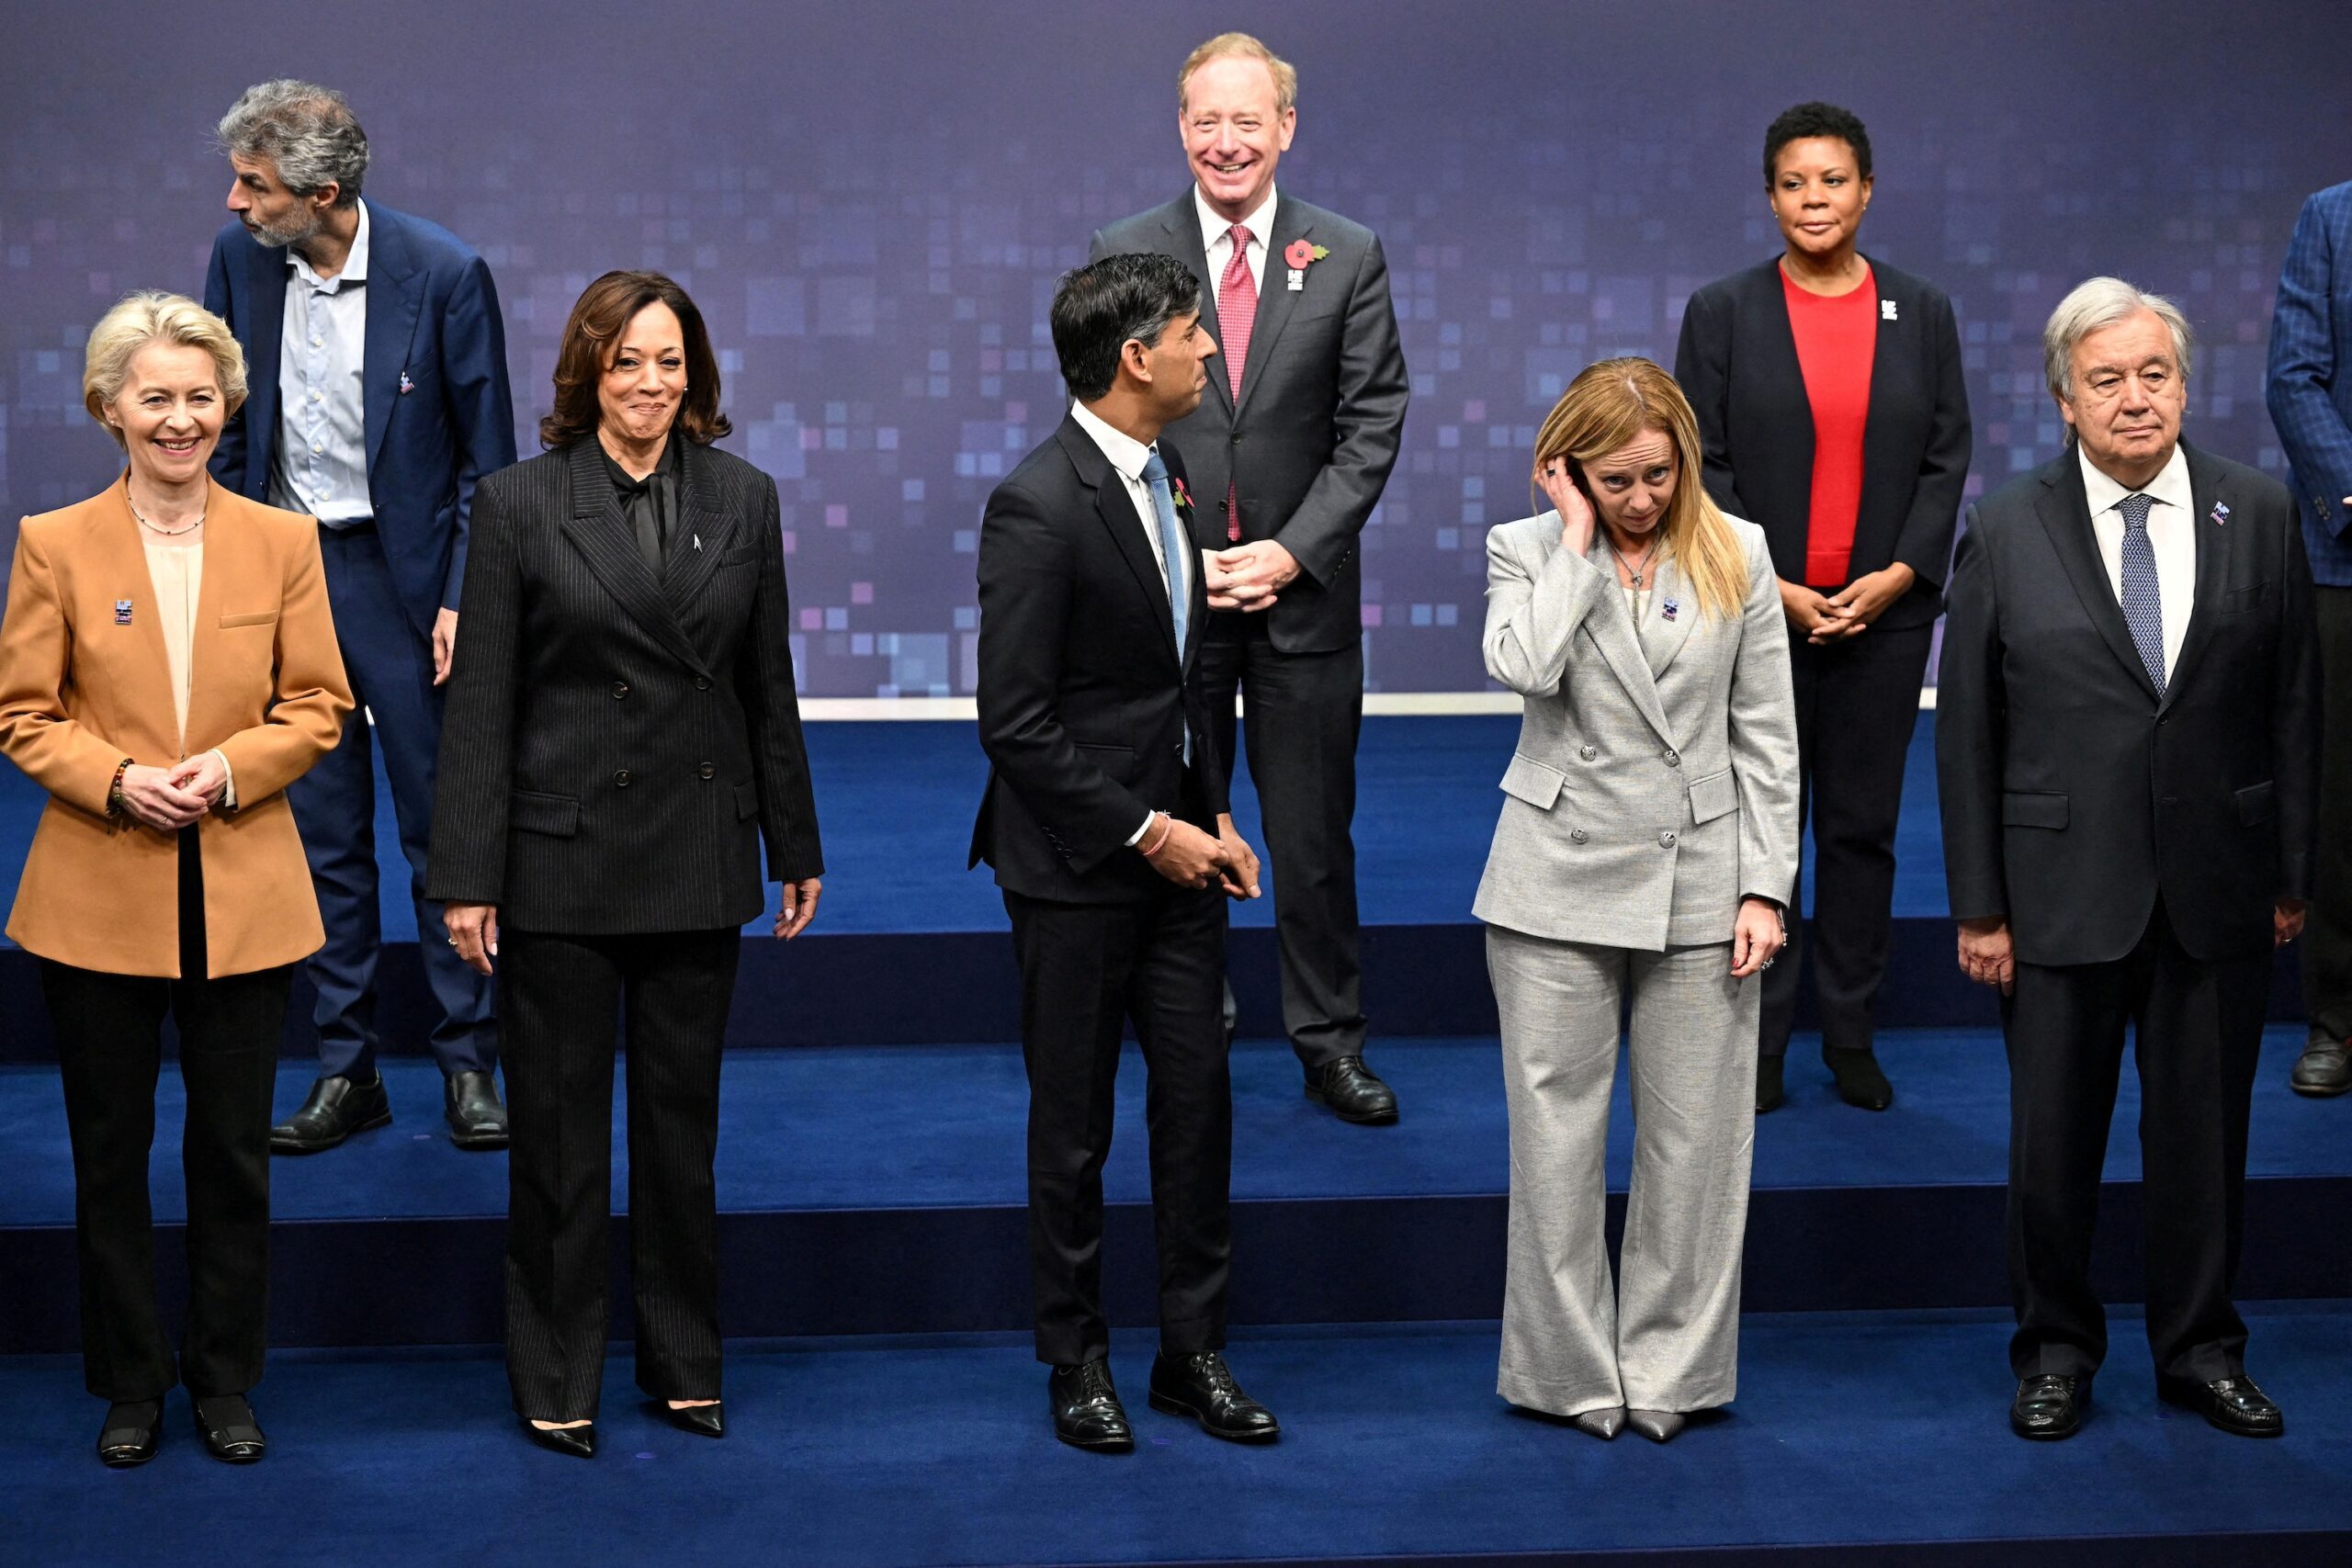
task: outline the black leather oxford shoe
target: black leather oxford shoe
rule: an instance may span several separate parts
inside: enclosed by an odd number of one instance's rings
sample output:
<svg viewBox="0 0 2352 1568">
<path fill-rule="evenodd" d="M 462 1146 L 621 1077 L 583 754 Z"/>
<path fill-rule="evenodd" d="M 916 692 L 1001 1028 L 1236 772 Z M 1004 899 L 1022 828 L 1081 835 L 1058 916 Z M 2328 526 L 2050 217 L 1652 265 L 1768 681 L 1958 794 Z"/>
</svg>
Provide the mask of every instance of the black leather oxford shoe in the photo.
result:
<svg viewBox="0 0 2352 1568">
<path fill-rule="evenodd" d="M 505 1148 L 509 1141 L 507 1113 L 500 1100 L 493 1076 L 488 1072 L 466 1071 L 453 1075 L 445 1081 L 445 1115 L 452 1132 L 452 1143 L 460 1149 L 483 1150 Z"/>
<path fill-rule="evenodd" d="M 1280 1427 L 1272 1413 L 1241 1391 L 1217 1351 L 1204 1351 L 1179 1356 L 1158 1355 L 1151 1371 L 1148 1397 L 1150 1407 L 1163 1413 L 1192 1416 L 1212 1436 L 1238 1442 L 1266 1442 L 1279 1437 Z"/>
<path fill-rule="evenodd" d="M 1348 1055 L 1307 1072 L 1305 1088 L 1306 1099 L 1329 1106 L 1342 1121 L 1358 1124 L 1386 1124 L 1398 1121 L 1397 1099 L 1387 1085 L 1370 1071 L 1360 1055 Z"/>
<path fill-rule="evenodd" d="M 2330 1038 L 2314 1032 L 2290 1073 L 2290 1086 L 2297 1094 L 2312 1097 L 2334 1097 L 2352 1089 L 2352 1050 L 2344 1040 Z"/>
<path fill-rule="evenodd" d="M 2214 1427 L 2239 1437 L 2275 1438 L 2285 1434 L 2282 1410 L 2249 1378 L 2242 1375 L 2205 1382 L 2159 1376 L 2156 1392 L 2164 1402 L 2198 1412 Z"/>
<path fill-rule="evenodd" d="M 582 1459 L 593 1459 L 596 1450 L 596 1436 L 594 1422 L 580 1426 L 550 1428 L 540 1427 L 526 1417 L 522 1423 L 525 1431 L 536 1444 L 553 1452 Z"/>
<path fill-rule="evenodd" d="M 1097 1359 L 1077 1366 L 1053 1368 L 1049 1373 L 1048 1389 L 1057 1438 L 1067 1444 L 1091 1450 L 1124 1452 L 1134 1449 L 1132 1428 L 1114 1385 L 1107 1359 Z"/>
<path fill-rule="evenodd" d="M 384 1085 L 379 1076 L 362 1085 L 342 1076 L 322 1077 L 315 1081 L 302 1106 L 288 1120 L 271 1128 L 270 1145 L 273 1153 L 310 1154 L 339 1146 L 353 1133 L 389 1124 L 392 1118 Z"/>
<path fill-rule="evenodd" d="M 267 1441 L 247 1400 L 242 1395 L 224 1395 L 194 1400 L 196 1427 L 210 1455 L 224 1462 L 241 1464 L 255 1462 L 264 1457 Z"/>
<path fill-rule="evenodd" d="M 96 1444 L 97 1456 L 109 1468 L 130 1468 L 143 1464 L 154 1458 L 160 1445 L 163 1404 L 161 1400 L 115 1403 L 110 1405 Z"/>
<path fill-rule="evenodd" d="M 2091 1394 L 2092 1378 L 2046 1372 L 2021 1379 L 2008 1414 L 2011 1427 L 2019 1437 L 2038 1440 L 2055 1440 L 2072 1437 L 2081 1427 Z"/>
</svg>

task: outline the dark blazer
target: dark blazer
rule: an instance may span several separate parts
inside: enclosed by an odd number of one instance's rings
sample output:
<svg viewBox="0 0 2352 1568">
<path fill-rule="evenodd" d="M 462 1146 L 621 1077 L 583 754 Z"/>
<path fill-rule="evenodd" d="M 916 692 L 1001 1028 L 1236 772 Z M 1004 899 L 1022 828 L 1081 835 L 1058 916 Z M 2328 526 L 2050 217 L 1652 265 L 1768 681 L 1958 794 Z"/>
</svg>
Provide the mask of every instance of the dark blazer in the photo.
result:
<svg viewBox="0 0 2352 1568">
<path fill-rule="evenodd" d="M 1929 624 L 1938 615 L 1972 450 L 1972 434 L 1956 321 L 1947 295 L 1933 285 L 1873 259 L 1869 261 L 1881 305 L 1864 437 L 1862 486 L 1849 570 L 1855 578 L 1901 560 L 1917 575 L 1913 591 L 1885 611 L 1879 624 L 1889 628 Z M 1703 441 L 1705 487 L 1721 508 L 1762 525 L 1780 577 L 1803 582 L 1815 436 L 1777 258 L 1707 285 L 1690 298 L 1683 318 L 1675 362 L 1675 377 L 1693 404 Z"/>
<path fill-rule="evenodd" d="M 2019 961 L 2049 966 L 2103 962 L 2125 956 L 2143 937 L 2158 893 L 2183 949 L 2199 960 L 2257 956 L 2271 950 L 2273 901 L 2309 896 L 2318 764 L 2317 671 L 2310 581 L 2291 499 L 2281 484 L 2254 469 L 2186 446 L 2193 502 L 2197 587 L 2185 640 L 2161 702 L 2140 660 L 2096 543 L 2076 455 L 2073 448 L 1973 506 L 1956 554 L 1941 659 L 1936 733 L 1949 897 L 1955 918 L 2007 917 Z"/>
<path fill-rule="evenodd" d="M 447 230 L 369 200 L 370 246 L 363 377 L 365 439 L 375 521 L 403 607 L 421 634 L 428 635 L 437 609 L 457 607 L 467 567 L 469 517 L 481 477 L 516 462 L 513 410 L 499 304 L 489 269 L 480 256 Z M 204 305 L 229 322 L 247 357 L 249 398 L 224 429 L 210 468 L 224 488 L 266 502 L 280 419 L 280 353 L 288 267 L 285 248 L 265 247 L 233 220 L 216 236 L 206 281 Z"/>
<path fill-rule="evenodd" d="M 763 910 L 758 845 L 765 838 L 770 881 L 816 877 L 823 865 L 797 700 L 777 495 L 773 480 L 738 457 L 694 445 L 682 453 L 681 511 L 660 581 L 639 553 L 593 435 L 486 478 L 479 489 L 462 635 L 447 690 L 428 882 L 430 898 L 499 905 L 503 923 L 548 933 L 628 933 L 740 926 Z"/>
<path fill-rule="evenodd" d="M 2346 374 L 2352 353 L 2352 181 L 2314 193 L 2303 205 L 2288 248 L 2274 310 L 2266 377 L 2267 403 L 2290 466 L 2292 485 L 2303 512 L 2306 545 L 2316 581 L 2334 586 L 2352 585 L 2352 510 L 2343 503 L 2352 493 L 2352 374 Z"/>
<path fill-rule="evenodd" d="M 1200 502 L 1190 523 L 1196 546 L 1226 547 L 1224 497 L 1238 483 L 1245 539 L 1278 538 L 1303 570 L 1268 615 L 1272 646 L 1284 652 L 1329 652 L 1354 644 L 1361 635 L 1361 576 L 1357 542 L 1397 457 L 1409 389 L 1381 244 L 1370 229 L 1282 193 L 1277 202 L 1238 408 L 1222 363 L 1208 367 L 1209 389 L 1197 411 L 1162 435 L 1188 456 Z M 1187 263 L 1203 285 L 1203 319 L 1220 344 L 1225 340 L 1193 191 L 1174 201 L 1108 226 L 1092 235 L 1089 259 L 1127 253 L 1162 253 Z M 1301 239 L 1329 253 L 1307 265 L 1302 290 L 1287 288 L 1284 250 Z"/>
<path fill-rule="evenodd" d="M 1025 897 L 1071 903 L 1141 902 L 1169 885 L 1139 856 L 1123 852 L 1149 810 L 1167 810 L 1213 833 L 1216 817 L 1227 810 L 1227 782 L 1197 680 L 1197 654 L 1207 615 L 1203 574 L 1193 561 L 1186 648 L 1176 649 L 1167 592 L 1137 510 L 1106 457 L 1074 418 L 1069 417 L 992 491 L 985 509 L 978 550 L 978 706 L 980 741 L 992 765 L 971 840 L 969 865 L 987 860 L 1000 886 Z M 1182 460 L 1164 439 L 1159 448 L 1174 481 L 1186 481 Z M 1193 754 L 1189 769 L 1182 760 L 1188 729 Z"/>
</svg>

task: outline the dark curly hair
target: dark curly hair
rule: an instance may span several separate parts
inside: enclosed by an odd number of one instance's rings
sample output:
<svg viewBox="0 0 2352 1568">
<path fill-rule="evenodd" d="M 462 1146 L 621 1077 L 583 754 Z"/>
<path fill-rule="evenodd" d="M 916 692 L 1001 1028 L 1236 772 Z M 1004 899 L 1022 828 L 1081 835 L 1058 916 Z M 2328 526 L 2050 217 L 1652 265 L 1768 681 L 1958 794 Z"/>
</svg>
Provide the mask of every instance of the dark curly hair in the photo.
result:
<svg viewBox="0 0 2352 1568">
<path fill-rule="evenodd" d="M 1872 175 L 1871 151 L 1868 134 L 1860 119 L 1849 109 L 1825 102 L 1812 101 L 1794 106 L 1776 117 L 1766 132 L 1763 164 L 1766 184 L 1769 189 L 1776 177 L 1777 159 L 1788 142 L 1811 138 L 1835 138 L 1844 141 L 1852 151 L 1860 178 L 1868 179 Z"/>
</svg>

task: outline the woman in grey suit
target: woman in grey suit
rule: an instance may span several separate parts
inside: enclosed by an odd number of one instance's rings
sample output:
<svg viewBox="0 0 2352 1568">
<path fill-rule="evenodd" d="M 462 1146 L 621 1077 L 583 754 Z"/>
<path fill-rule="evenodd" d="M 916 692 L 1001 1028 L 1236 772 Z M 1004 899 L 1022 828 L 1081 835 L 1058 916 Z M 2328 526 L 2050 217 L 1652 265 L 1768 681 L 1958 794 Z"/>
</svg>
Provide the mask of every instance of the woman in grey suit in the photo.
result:
<svg viewBox="0 0 2352 1568">
<path fill-rule="evenodd" d="M 1759 1025 L 1759 973 L 1781 949 L 1796 864 L 1797 747 L 1785 624 L 1763 531 L 1721 513 L 1698 481 L 1702 450 L 1693 410 L 1673 380 L 1650 360 L 1625 357 L 1595 364 L 1576 378 L 1538 434 L 1535 476 L 1556 509 L 1490 530 L 1485 657 L 1490 675 L 1524 697 L 1523 729 L 1501 785 L 1507 798 L 1476 899 L 1499 1009 L 1512 1148 L 1508 1276 L 1498 1391 L 1515 1404 L 1561 1416 L 1606 1438 L 1625 1424 L 1661 1442 L 1681 1429 L 1684 1413 L 1726 1404 L 1735 1393 L 1739 1277 L 1753 1135 L 1751 1070 Z M 1607 1123 L 1622 1007 L 1629 992 L 1635 1152 L 1619 1289 L 1613 1289 L 1603 1232 Z"/>
</svg>

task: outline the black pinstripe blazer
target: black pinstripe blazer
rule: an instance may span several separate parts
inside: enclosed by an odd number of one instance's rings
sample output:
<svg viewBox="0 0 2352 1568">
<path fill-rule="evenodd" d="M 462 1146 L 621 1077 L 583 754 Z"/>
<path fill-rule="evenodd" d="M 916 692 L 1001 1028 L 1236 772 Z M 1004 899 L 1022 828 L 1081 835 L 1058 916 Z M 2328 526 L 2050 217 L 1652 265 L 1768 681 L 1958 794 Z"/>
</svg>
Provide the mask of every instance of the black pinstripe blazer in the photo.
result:
<svg viewBox="0 0 2352 1568">
<path fill-rule="evenodd" d="M 442 733 L 427 886 L 432 899 L 497 904 L 503 922 L 527 931 L 607 935 L 737 926 L 763 912 L 758 842 L 764 836 L 771 880 L 803 880 L 823 868 L 796 694 L 776 489 L 769 477 L 730 454 L 691 445 L 683 453 L 680 515 L 660 581 L 639 553 L 593 436 L 488 476 L 476 492 L 461 621 Z"/>
</svg>

